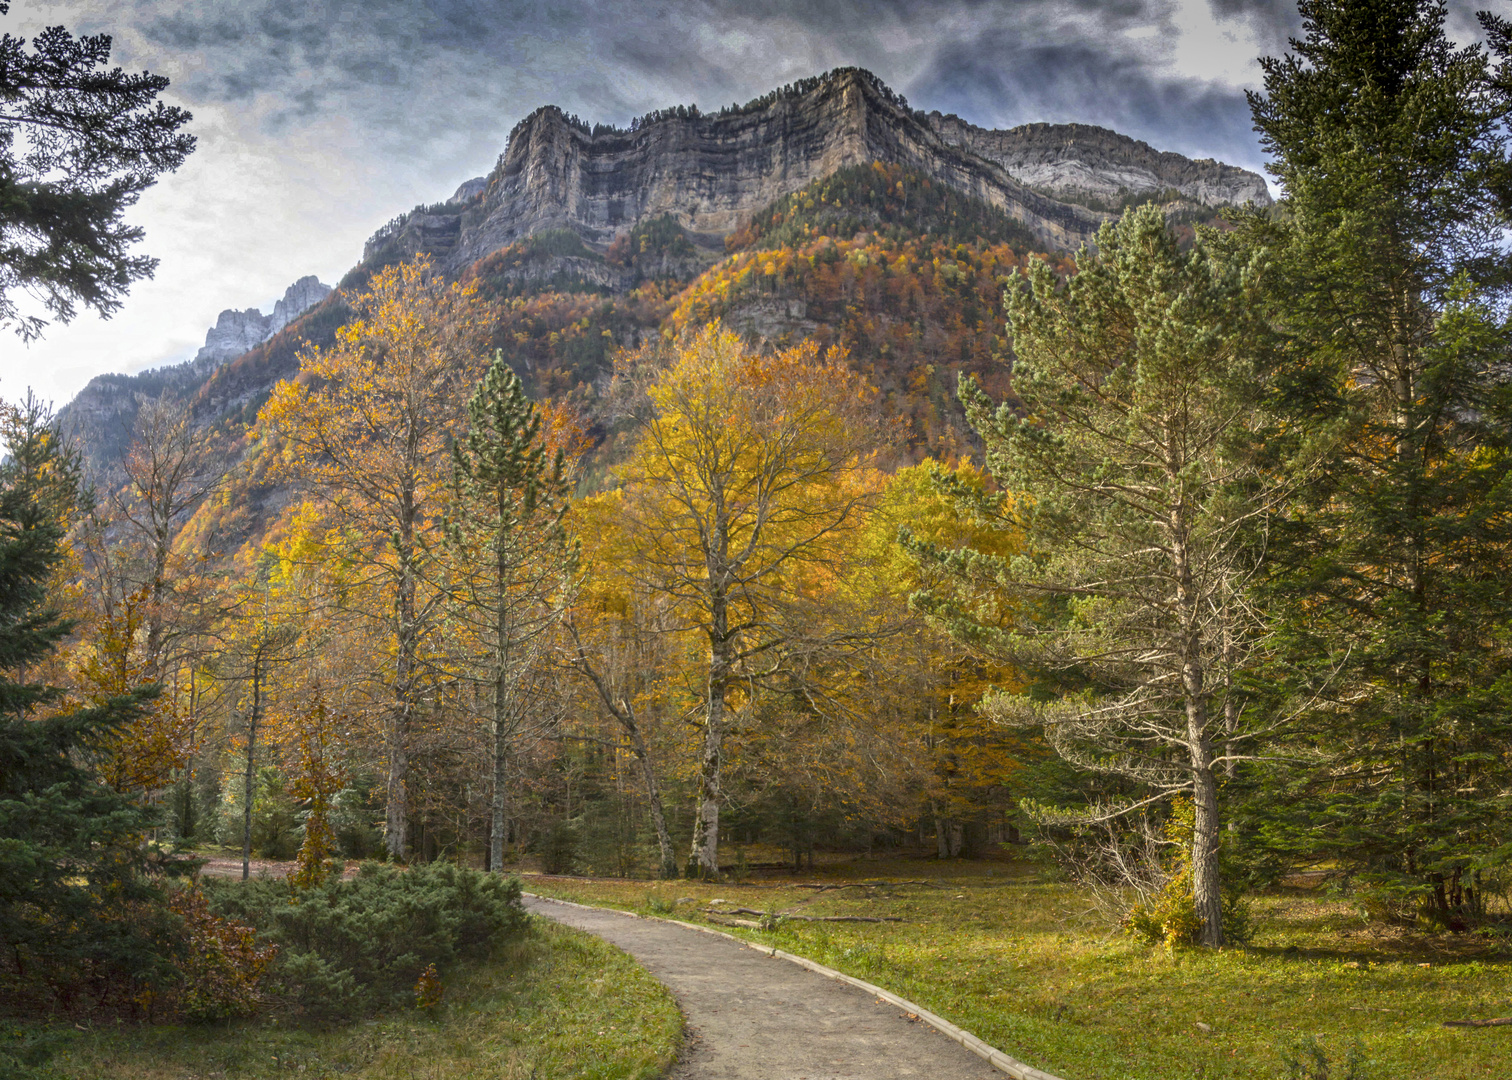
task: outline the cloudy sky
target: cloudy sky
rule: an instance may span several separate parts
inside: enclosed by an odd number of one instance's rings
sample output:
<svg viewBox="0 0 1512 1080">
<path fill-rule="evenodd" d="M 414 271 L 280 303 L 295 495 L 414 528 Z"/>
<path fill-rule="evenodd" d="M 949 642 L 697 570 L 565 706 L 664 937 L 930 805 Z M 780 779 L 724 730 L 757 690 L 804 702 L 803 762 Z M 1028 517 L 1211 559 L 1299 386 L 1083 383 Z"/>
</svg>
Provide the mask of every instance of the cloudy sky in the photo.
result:
<svg viewBox="0 0 1512 1080">
<path fill-rule="evenodd" d="M 222 308 L 270 307 L 288 284 L 309 272 L 332 284 L 358 259 L 364 239 L 397 212 L 449 196 L 459 183 L 491 169 L 513 124 L 541 104 L 554 103 L 588 120 L 620 124 L 653 108 L 691 101 L 706 109 L 750 99 L 780 84 L 842 65 L 866 66 L 920 108 L 954 112 L 979 125 L 1001 127 L 1042 120 L 1101 124 L 1168 150 L 1262 168 L 1242 92 L 1258 82 L 1257 56 L 1280 53 L 1296 28 L 1294 4 L 1273 0 L 476 0 L 15 0 L 0 29 L 27 38 L 48 24 L 113 36 L 117 64 L 171 77 L 167 100 L 191 109 L 200 146 L 184 167 L 148 192 L 132 215 L 148 232 L 142 249 L 161 260 L 155 279 L 135 286 L 121 311 L 107 323 L 85 315 L 29 347 L 0 336 L 0 397 L 15 398 L 28 386 L 60 404 L 101 371 L 133 372 L 191 357 Z M 1464 41 L 1473 33 L 1472 9 L 1507 3 L 1458 3 L 1450 29 Z"/>
</svg>

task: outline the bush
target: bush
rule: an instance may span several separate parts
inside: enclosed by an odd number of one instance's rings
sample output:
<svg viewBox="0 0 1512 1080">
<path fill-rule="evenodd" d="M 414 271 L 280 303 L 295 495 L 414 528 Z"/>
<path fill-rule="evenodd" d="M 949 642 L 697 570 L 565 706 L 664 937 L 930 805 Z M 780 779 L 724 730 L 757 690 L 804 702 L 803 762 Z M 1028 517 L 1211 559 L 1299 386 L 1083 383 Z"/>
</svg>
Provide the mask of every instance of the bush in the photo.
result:
<svg viewBox="0 0 1512 1080">
<path fill-rule="evenodd" d="M 1150 944 L 1193 945 L 1201 940 L 1202 922 L 1197 916 L 1193 900 L 1193 873 L 1191 862 L 1194 810 L 1190 800 L 1177 800 L 1165 825 L 1166 839 L 1176 853 L 1167 878 L 1160 890 L 1132 907 L 1125 915 L 1123 925 L 1134 936 Z M 1229 944 L 1246 944 L 1252 939 L 1254 930 L 1250 907 L 1239 890 L 1226 888 L 1220 902 L 1223 940 Z"/>
<path fill-rule="evenodd" d="M 569 874 L 575 869 L 580 836 L 577 825 L 570 821 L 558 821 L 552 825 L 541 840 L 540 849 L 543 871 L 548 874 Z"/>
<path fill-rule="evenodd" d="M 165 996 L 168 1007 L 190 1021 L 215 1021 L 253 1014 L 259 1003 L 257 988 L 260 977 L 277 953 L 277 947 L 257 942 L 254 928 L 211 913 L 205 893 L 198 889 L 182 889 L 170 896 L 169 908 L 183 920 L 183 942 L 175 963 L 180 978 Z"/>
<path fill-rule="evenodd" d="M 351 881 L 331 880 L 302 890 L 285 881 L 255 881 L 216 888 L 211 905 L 217 914 L 254 925 L 265 940 L 280 948 L 266 978 L 268 992 L 291 1009 L 319 1019 L 342 1019 L 413 1002 L 416 982 L 431 964 L 441 972 L 468 955 L 483 955 L 522 931 L 525 924 L 519 882 L 442 862 L 402 871 L 369 863 Z"/>
</svg>

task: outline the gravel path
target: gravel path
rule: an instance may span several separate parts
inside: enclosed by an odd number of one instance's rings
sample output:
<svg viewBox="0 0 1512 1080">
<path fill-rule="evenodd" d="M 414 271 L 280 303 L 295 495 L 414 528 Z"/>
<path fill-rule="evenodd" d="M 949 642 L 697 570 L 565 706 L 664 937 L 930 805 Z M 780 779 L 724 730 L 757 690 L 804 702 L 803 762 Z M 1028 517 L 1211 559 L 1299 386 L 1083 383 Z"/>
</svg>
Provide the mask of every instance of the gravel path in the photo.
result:
<svg viewBox="0 0 1512 1080">
<path fill-rule="evenodd" d="M 673 992 L 687 1019 L 687 1044 L 670 1080 L 815 1080 L 917 1078 L 932 1080 L 1005 1080 L 988 1062 L 901 1010 L 858 989 L 732 941 L 665 922 L 527 897 L 526 906 L 534 913 L 599 936 L 633 956 Z"/>
</svg>

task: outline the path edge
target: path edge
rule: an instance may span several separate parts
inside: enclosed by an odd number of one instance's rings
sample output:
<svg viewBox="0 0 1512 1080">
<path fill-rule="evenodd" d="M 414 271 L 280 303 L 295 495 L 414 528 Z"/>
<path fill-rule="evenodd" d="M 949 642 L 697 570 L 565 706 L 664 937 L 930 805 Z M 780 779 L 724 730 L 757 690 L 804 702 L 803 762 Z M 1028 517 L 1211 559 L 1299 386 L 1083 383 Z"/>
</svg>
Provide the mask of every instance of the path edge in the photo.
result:
<svg viewBox="0 0 1512 1080">
<path fill-rule="evenodd" d="M 822 965 L 808 958 L 744 939 L 712 928 L 675 919 L 666 919 L 618 909 L 578 903 L 526 892 L 522 894 L 536 900 L 589 910 L 609 912 L 632 918 L 663 922 L 723 938 L 773 957 L 783 959 L 823 976 L 855 987 L 904 1010 L 985 1060 L 995 1068 L 1016 1080 L 1058 1080 L 1062 1079 L 1018 1060 L 983 1041 L 964 1029 L 902 997 L 873 984 Z"/>
</svg>

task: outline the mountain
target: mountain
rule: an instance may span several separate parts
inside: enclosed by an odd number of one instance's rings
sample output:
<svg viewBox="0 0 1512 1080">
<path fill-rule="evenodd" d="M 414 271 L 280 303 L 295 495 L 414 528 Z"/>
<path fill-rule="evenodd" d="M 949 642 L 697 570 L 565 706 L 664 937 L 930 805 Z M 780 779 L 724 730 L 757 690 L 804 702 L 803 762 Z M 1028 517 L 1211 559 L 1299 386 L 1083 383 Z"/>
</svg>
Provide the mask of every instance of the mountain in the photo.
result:
<svg viewBox="0 0 1512 1080">
<path fill-rule="evenodd" d="M 223 310 L 206 334 L 205 343 L 192 360 L 131 375 L 108 374 L 96 377 L 56 415 L 61 427 L 78 441 L 85 454 L 87 463 L 95 473 L 108 473 L 110 466 L 120 461 L 128 444 L 141 403 L 165 396 L 190 399 L 221 365 L 272 339 L 278 332 L 330 295 L 332 288 L 307 275 L 289 286 L 267 316 L 257 309 Z"/>
<path fill-rule="evenodd" d="M 1078 124 L 1031 124 L 1007 130 L 989 130 L 971 125 L 957 116 L 930 113 L 929 124 L 944 142 L 996 164 L 1023 184 L 1050 197 L 1104 211 L 1117 211 L 1129 203 L 1154 197 L 1210 208 L 1249 203 L 1267 207 L 1271 202 L 1266 182 L 1258 174 L 1209 159 L 1192 160 L 1175 153 L 1157 151 L 1145 143 L 1103 128 Z"/>
<path fill-rule="evenodd" d="M 1031 125 L 1006 131 L 980 129 L 952 115 L 917 112 L 871 73 L 848 67 L 791 85 L 749 103 L 706 115 L 692 105 L 660 110 L 621 128 L 589 124 L 547 105 L 517 124 L 495 169 L 486 179 L 471 181 L 445 204 L 419 208 L 392 221 L 369 241 L 364 258 L 375 258 L 391 247 L 431 254 L 454 273 L 531 234 L 565 229 L 598 251 L 638 224 L 666 216 L 677 222 L 695 246 L 713 252 L 760 208 L 842 168 L 877 161 L 901 165 L 991 205 L 1024 224 L 1048 250 L 1072 250 L 1092 238 L 1101 222 L 1128 202 L 1163 195 L 1191 210 L 1271 200 L 1260 175 L 1210 160 L 1194 161 L 1104 129 L 1082 125 Z"/>
<path fill-rule="evenodd" d="M 268 316 L 257 310 L 223 312 L 193 362 L 137 376 L 101 376 L 63 411 L 71 430 L 81 433 L 92 461 L 119 460 L 140 399 L 165 392 L 189 401 L 201 426 L 217 426 L 226 444 L 253 453 L 252 420 L 278 380 L 295 376 L 304 342 L 326 345 L 351 314 L 345 299 L 381 268 L 423 253 L 452 278 L 473 281 L 496 305 L 495 341 L 535 395 L 573 399 L 601 438 L 613 425 L 595 415 L 597 391 L 614 352 L 713 317 L 778 344 L 807 337 L 848 348 L 853 363 L 883 389 L 914 453 L 969 453 L 972 442 L 952 393 L 956 376 L 970 370 L 1000 394 L 1008 391 L 1001 289 L 1029 254 L 1043 252 L 1069 272 L 1065 254 L 1091 239 L 1099 225 L 1127 205 L 1157 200 L 1173 222 L 1212 220 L 1226 204 L 1270 202 L 1263 177 L 1216 161 L 1187 159 L 1098 127 L 1039 124 L 993 132 L 947 114 L 919 112 L 870 73 L 849 67 L 795 83 L 750 102 L 705 115 L 695 105 L 659 110 L 620 128 L 590 124 L 549 105 L 517 124 L 492 172 L 464 182 L 448 199 L 398 215 L 366 242 L 361 262 L 332 290 L 309 277 L 296 283 Z M 266 495 L 248 491 L 231 530 L 246 536 Z"/>
</svg>

